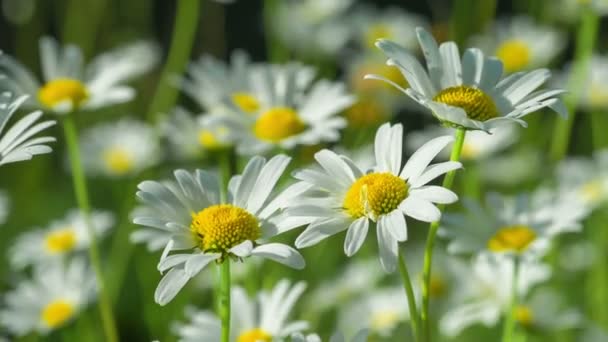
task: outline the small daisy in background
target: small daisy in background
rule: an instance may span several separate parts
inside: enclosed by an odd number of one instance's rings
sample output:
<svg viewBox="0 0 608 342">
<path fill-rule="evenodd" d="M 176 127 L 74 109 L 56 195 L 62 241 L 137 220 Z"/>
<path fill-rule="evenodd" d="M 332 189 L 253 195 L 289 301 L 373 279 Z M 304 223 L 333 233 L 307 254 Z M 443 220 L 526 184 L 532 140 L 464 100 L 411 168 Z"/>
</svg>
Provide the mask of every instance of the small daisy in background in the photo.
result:
<svg viewBox="0 0 608 342">
<path fill-rule="evenodd" d="M 466 161 L 471 161 L 483 159 L 490 157 L 506 149 L 515 143 L 518 139 L 519 133 L 515 125 L 504 125 L 490 130 L 489 134 L 483 131 L 471 131 L 466 134 L 462 148 L 461 155 L 461 160 Z M 409 133 L 406 139 L 406 146 L 409 151 L 413 152 L 429 140 L 441 136 L 450 135 L 451 129 L 443 127 L 431 127 L 423 130 Z M 439 156 L 447 160 L 449 157 L 449 152 L 446 148 Z"/>
<path fill-rule="evenodd" d="M 489 327 L 495 326 L 508 311 L 512 300 L 511 295 L 515 292 L 519 298 L 525 298 L 534 287 L 546 281 L 550 276 L 550 270 L 549 266 L 531 259 L 521 261 L 517 278 L 516 291 L 512 290 L 515 265 L 515 261 L 511 258 L 502 255 L 488 254 L 484 253 L 476 256 L 472 261 L 466 277 L 461 283 L 455 284 L 460 288 L 452 293 L 460 297 L 455 301 L 460 304 L 453 305 L 441 318 L 439 324 L 442 334 L 453 338 L 466 328 L 475 324 L 482 324 Z M 520 321 L 525 319 L 521 312 Z M 517 320 L 517 307 L 514 314 Z"/>
<path fill-rule="evenodd" d="M 59 114 L 63 114 L 78 110 L 92 110 L 129 101 L 135 96 L 135 90 L 124 83 L 147 72 L 156 65 L 159 59 L 159 52 L 157 47 L 149 42 L 135 42 L 105 53 L 98 56 L 85 66 L 81 50 L 75 45 L 60 46 L 56 40 L 50 37 L 42 37 L 40 41 L 40 57 L 42 73 L 42 83 L 24 66 L 12 57 L 5 55 L 0 55 L 0 71 L 8 76 L 0 80 L 0 89 L 13 92 L 18 95 L 30 95 L 25 103 L 27 107 L 45 109 Z"/>
<path fill-rule="evenodd" d="M 377 132 L 374 146 L 376 163 L 372 171 L 362 170 L 345 156 L 340 156 L 329 150 L 322 150 L 314 155 L 321 168 L 307 169 L 296 172 L 294 177 L 305 184 L 311 185 L 311 189 L 295 200 L 287 211 L 288 215 L 302 218 L 310 223 L 296 240 L 296 247 L 302 248 L 311 246 L 330 236 L 347 230 L 344 246 L 345 255 L 352 256 L 359 250 L 366 238 L 370 225 L 375 226 L 380 255 L 380 261 L 384 270 L 390 272 L 394 271 L 397 263 L 398 243 L 408 239 L 405 215 L 424 222 L 435 222 L 442 216 L 435 203 L 454 203 L 458 197 L 451 191 L 441 187 L 426 184 L 445 173 L 460 168 L 461 164 L 457 162 L 447 162 L 429 165 L 438 153 L 454 139 L 450 137 L 441 137 L 430 141 L 413 154 L 411 158 L 402 167 L 402 150 L 403 128 L 400 124 L 392 126 L 388 123 L 381 126 Z"/>
<path fill-rule="evenodd" d="M 420 46 L 426 59 L 427 70 L 425 70 L 414 55 L 406 49 L 388 40 L 380 40 L 375 44 L 388 58 L 387 64 L 397 66 L 406 78 L 410 87 L 406 89 L 379 75 L 367 75 L 366 78 L 384 80 L 398 89 L 426 108 L 444 125 L 469 130 L 487 130 L 506 123 L 515 122 L 525 127 L 527 123 L 521 119 L 526 115 L 546 107 L 551 108 L 562 116 L 567 116 L 567 110 L 558 96 L 566 91 L 560 89 L 536 90 L 551 77 L 551 72 L 546 69 L 539 69 L 528 72 L 516 73 L 501 80 L 503 72 L 503 65 L 498 59 L 485 57 L 481 50 L 474 48 L 466 49 L 461 59 L 456 42 L 445 42 L 439 46 L 431 34 L 422 28 L 416 30 Z"/>
<path fill-rule="evenodd" d="M 402 287 L 393 287 L 389 288 L 382 288 L 373 290 L 361 295 L 351 303 L 341 306 L 338 321 L 339 329 L 348 336 L 355 336 L 360 329 L 366 329 L 370 336 L 376 335 L 386 338 L 392 336 L 393 331 L 401 324 L 409 319 L 408 305 L 404 296 Z"/>
<path fill-rule="evenodd" d="M 578 104 L 583 110 L 592 111 L 604 110 L 608 108 L 608 57 L 604 55 L 593 55 L 589 61 L 588 71 L 584 80 L 580 85 L 582 88 L 579 93 L 580 98 Z M 555 80 L 554 84 L 566 84 L 572 76 L 573 71 L 571 62 L 565 66 L 564 71 Z"/>
<path fill-rule="evenodd" d="M 596 208 L 608 200 L 608 150 L 595 151 L 593 157 L 570 157 L 562 161 L 558 166 L 556 170 L 557 185 L 563 196 L 573 196 L 577 198 L 591 210 Z"/>
<path fill-rule="evenodd" d="M 158 182 L 154 181 L 145 181 L 139 184 L 137 196 L 143 205 L 132 219 L 135 224 L 161 231 L 161 235 L 167 232 L 171 235 L 158 265 L 158 270 L 165 274 L 158 285 L 155 295 L 155 301 L 164 306 L 177 294 L 190 278 L 194 277 L 206 266 L 212 262 L 223 263 L 226 259 L 241 260 L 253 256 L 269 259 L 297 269 L 304 268 L 304 259 L 296 250 L 282 243 L 271 243 L 266 240 L 301 224 L 288 219 L 278 211 L 286 205 L 290 198 L 298 193 L 299 186 L 289 187 L 278 195 L 272 193 L 276 184 L 290 161 L 286 155 L 278 155 L 267 161 L 261 157 L 253 157 L 247 164 L 242 174 L 232 177 L 228 186 L 228 194 L 226 200 L 222 202 L 219 180 L 208 172 L 201 170 L 192 173 L 182 170 L 174 171 L 175 181 Z M 179 252 L 170 254 L 173 250 Z"/>
<path fill-rule="evenodd" d="M 10 260 L 11 266 L 17 269 L 21 269 L 31 265 L 39 265 L 62 260 L 76 252 L 84 251 L 89 247 L 90 239 L 86 224 L 79 210 L 71 209 L 63 219 L 52 221 L 48 226 L 48 228 L 31 230 L 21 234 L 16 240 L 10 250 Z M 97 238 L 100 238 L 107 234 L 114 224 L 114 217 L 111 213 L 102 211 L 93 211 L 90 216 L 91 222 Z"/>
<path fill-rule="evenodd" d="M 49 153 L 53 150 L 47 144 L 55 141 L 55 138 L 50 136 L 34 137 L 38 133 L 45 130 L 57 123 L 51 120 L 47 121 L 37 122 L 42 115 L 42 111 L 37 111 L 30 113 L 15 123 L 11 127 L 7 124 L 17 109 L 27 100 L 27 96 L 22 96 L 16 97 L 12 94 L 7 92 L 0 93 L 0 166 L 5 164 L 23 161 L 32 159 L 36 155 Z M 0 76 L 0 83 L 5 78 Z"/>
<path fill-rule="evenodd" d="M 465 209 L 464 213 L 445 213 L 440 230 L 440 235 L 448 239 L 447 252 L 457 254 L 473 254 L 484 251 L 512 254 L 519 256 L 534 257 L 543 256 L 548 250 L 552 239 L 557 235 L 568 232 L 580 232 L 582 228 L 582 219 L 588 214 L 584 205 L 572 197 L 559 197 L 553 192 L 540 190 L 532 194 L 521 194 L 511 197 L 491 193 L 486 196 L 486 205 L 483 206 L 475 200 L 463 199 L 462 203 Z"/>
<path fill-rule="evenodd" d="M 84 131 L 79 139 L 82 147 L 82 162 L 86 173 L 93 176 L 101 176 L 115 178 L 136 175 L 159 162 L 161 158 L 160 144 L 154 129 L 145 123 L 128 118 L 124 118 L 117 121 L 99 124 Z"/>
<path fill-rule="evenodd" d="M 10 199 L 6 192 L 7 191 L 0 190 L 0 225 L 4 224 L 9 215 L 10 211 Z"/>
<path fill-rule="evenodd" d="M 237 144 L 237 152 L 246 155 L 262 154 L 278 148 L 288 150 L 292 149 L 298 145 L 314 145 L 324 142 L 334 142 L 340 138 L 340 130 L 346 126 L 346 120 L 339 116 L 340 112 L 349 107 L 356 99 L 346 91 L 344 84 L 321 79 L 313 83 L 306 91 L 302 91 L 298 84 L 302 68 L 308 68 L 296 63 L 261 69 L 260 87 L 265 90 L 264 96 L 260 106 L 254 113 L 241 113 L 240 118 L 233 120 L 234 130 L 242 133 Z"/>
<path fill-rule="evenodd" d="M 473 37 L 469 45 L 478 47 L 488 55 L 496 56 L 503 64 L 504 72 L 508 74 L 542 67 L 549 67 L 552 61 L 564 50 L 567 41 L 562 33 L 557 28 L 536 23 L 533 18 L 526 16 L 516 16 L 497 20 L 489 30 L 481 35 Z"/>
<path fill-rule="evenodd" d="M 515 319 L 522 327 L 530 331 L 549 333 L 556 332 L 578 328 L 582 326 L 584 322 L 584 317 L 578 310 L 567 306 L 562 297 L 552 289 L 542 287 L 535 290 L 515 308 Z"/>
<path fill-rule="evenodd" d="M 83 259 L 76 258 L 66 263 L 58 262 L 35 268 L 31 279 L 18 283 L 15 289 L 3 294 L 3 304 L 0 308 L 0 325 L 4 326 L 6 330 L 18 336 L 23 336 L 29 333 L 34 332 L 44 335 L 69 323 L 96 297 L 95 276 Z"/>
<path fill-rule="evenodd" d="M 233 287 L 231 297 L 232 314 L 231 321 L 230 340 L 240 342 L 259 342 L 282 341 L 295 333 L 300 333 L 308 329 L 309 324 L 305 321 L 289 321 L 289 317 L 298 300 L 306 288 L 306 284 L 302 282 L 291 284 L 290 280 L 283 279 L 277 283 L 271 291 L 260 290 L 255 298 L 249 298 L 245 290 L 239 287 Z M 190 308 L 185 312 L 191 322 L 175 324 L 173 330 L 179 337 L 179 341 L 185 342 L 206 341 L 220 341 L 221 324 L 219 319 L 212 313 L 208 311 L 200 311 Z"/>
</svg>

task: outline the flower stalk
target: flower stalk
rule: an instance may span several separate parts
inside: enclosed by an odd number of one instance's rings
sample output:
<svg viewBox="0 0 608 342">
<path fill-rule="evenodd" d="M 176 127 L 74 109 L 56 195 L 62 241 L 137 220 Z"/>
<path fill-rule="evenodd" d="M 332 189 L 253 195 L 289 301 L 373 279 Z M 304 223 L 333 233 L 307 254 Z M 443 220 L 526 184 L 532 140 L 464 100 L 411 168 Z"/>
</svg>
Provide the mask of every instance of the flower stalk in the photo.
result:
<svg viewBox="0 0 608 342">
<path fill-rule="evenodd" d="M 405 257 L 400 247 L 398 258 L 399 266 L 399 270 L 402 276 L 402 280 L 408 303 L 408 306 L 410 314 L 410 322 L 414 339 L 414 340 L 418 341 L 422 341 L 422 340 L 419 334 L 421 333 L 420 324 L 420 320 L 416 304 L 416 301 L 411 281 L 405 260 L 404 261 Z"/>
<path fill-rule="evenodd" d="M 515 313 L 518 303 L 518 293 L 517 289 L 520 267 L 520 260 L 518 256 L 514 256 L 513 271 L 510 302 L 508 310 L 505 316 L 505 321 L 503 327 L 502 342 L 510 342 L 514 340 L 516 324 L 516 320 Z"/>
<path fill-rule="evenodd" d="M 230 320 L 231 316 L 230 279 L 230 258 L 226 257 L 222 262 L 219 268 L 220 275 L 219 298 L 219 315 L 221 319 L 222 324 L 221 333 L 221 342 L 230 342 Z"/>
<path fill-rule="evenodd" d="M 423 275 L 422 298 L 422 304 L 420 317 L 423 333 L 427 341 L 431 341 L 431 329 L 429 317 L 429 302 L 432 261 L 434 242 L 441 221 L 435 221 L 430 224 L 429 230 L 425 247 L 424 256 Z M 455 134 L 456 139 L 452 148 L 450 157 L 450 161 L 459 161 L 466 133 L 465 128 L 458 128 Z M 443 180 L 442 187 L 451 190 L 454 180 L 456 171 L 455 170 L 447 172 Z M 438 205 L 439 210 L 443 212 L 445 208 L 445 205 Z"/>
</svg>

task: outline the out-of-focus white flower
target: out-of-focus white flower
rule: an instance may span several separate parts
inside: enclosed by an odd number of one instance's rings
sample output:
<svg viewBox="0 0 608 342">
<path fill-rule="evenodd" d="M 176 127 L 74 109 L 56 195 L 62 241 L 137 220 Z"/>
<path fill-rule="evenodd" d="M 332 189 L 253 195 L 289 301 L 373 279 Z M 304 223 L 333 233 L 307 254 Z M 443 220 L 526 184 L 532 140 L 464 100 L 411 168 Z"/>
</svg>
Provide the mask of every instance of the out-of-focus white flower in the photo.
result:
<svg viewBox="0 0 608 342">
<path fill-rule="evenodd" d="M 45 37 L 40 39 L 40 49 L 42 73 L 42 84 L 38 81 L 30 71 L 12 57 L 5 55 L 0 55 L 0 69 L 7 77 L 0 80 L 0 89 L 11 91 L 18 95 L 26 94 L 30 96 L 25 103 L 29 107 L 47 109 L 59 114 L 63 114 L 78 110 L 91 110 L 131 100 L 135 95 L 134 89 L 125 85 L 127 81 L 148 71 L 158 62 L 159 54 L 158 47 L 149 42 L 136 42 L 100 55 L 84 67 L 82 52 L 76 45 L 59 46 L 57 41 L 49 37 Z"/>
<path fill-rule="evenodd" d="M 507 148 L 516 142 L 519 134 L 515 125 L 504 125 L 490 130 L 490 134 L 483 131 L 471 131 L 466 134 L 461 153 L 461 159 L 465 161 L 483 159 L 493 155 Z M 453 129 L 441 127 L 432 127 L 424 130 L 409 133 L 406 139 L 406 146 L 411 153 L 421 146 L 427 141 L 434 138 L 450 134 Z M 445 159 L 449 159 L 449 150 L 446 149 L 439 155 Z"/>
<path fill-rule="evenodd" d="M 376 162 L 372 173 L 367 173 L 345 156 L 340 156 L 329 150 L 323 150 L 315 154 L 315 158 L 322 170 L 312 168 L 299 171 L 293 175 L 303 184 L 310 186 L 310 190 L 294 200 L 286 214 L 309 226 L 296 238 L 296 247 L 301 248 L 312 246 L 329 237 L 347 230 L 344 246 L 344 251 L 347 256 L 352 256 L 360 249 L 365 240 L 370 226 L 375 227 L 379 249 L 380 262 L 384 270 L 388 272 L 394 271 L 397 263 L 398 243 L 406 241 L 408 236 L 406 220 L 406 216 L 425 222 L 437 221 L 441 215 L 435 204 L 440 203 L 454 203 L 458 197 L 451 191 L 442 187 L 427 185 L 430 181 L 443 174 L 461 167 L 460 163 L 453 161 L 429 165 L 435 157 L 453 138 L 448 136 L 437 138 L 428 142 L 412 155 L 403 167 L 402 158 L 402 149 L 403 127 L 399 124 L 392 126 L 387 122 L 377 130 L 374 147 Z"/>
<path fill-rule="evenodd" d="M 25 335 L 31 332 L 36 332 L 45 335 L 51 331 L 59 328 L 75 318 L 95 296 L 95 275 L 82 259 L 76 258 L 66 264 L 59 262 L 35 268 L 31 280 L 26 280 L 18 284 L 16 289 L 7 293 L 3 297 L 5 306 L 0 309 L 0 324 L 9 331 L 19 336 Z"/>
<path fill-rule="evenodd" d="M 313 145 L 324 142 L 333 142 L 340 138 L 339 130 L 346 125 L 345 119 L 338 115 L 342 110 L 350 106 L 356 99 L 346 91 L 344 84 L 325 80 L 316 81 L 305 91 L 299 86 L 302 70 L 308 68 L 293 63 L 290 64 L 259 69 L 259 85 L 264 91 L 261 95 L 260 107 L 249 114 L 241 111 L 241 115 L 226 123 L 234 126 L 234 130 L 242 133 L 237 144 L 237 151 L 242 154 L 250 155 L 268 152 L 274 148 L 291 149 L 298 145 Z"/>
<path fill-rule="evenodd" d="M 43 265 L 50 262 L 55 262 L 61 260 L 75 252 L 87 249 L 90 243 L 90 238 L 86 224 L 84 219 L 78 209 L 71 209 L 63 219 L 53 221 L 49 224 L 48 228 L 35 230 L 26 232 L 19 236 L 10 250 L 10 261 L 12 266 L 19 269 L 23 268 L 29 265 Z M 114 217 L 110 212 L 94 211 L 90 217 L 91 223 L 97 238 L 101 237 L 108 232 L 114 223 Z"/>
<path fill-rule="evenodd" d="M 542 163 L 543 155 L 538 151 L 528 149 L 521 151 L 511 152 L 507 154 L 491 156 L 479 164 L 480 175 L 484 182 L 500 186 L 513 187 L 534 179 L 538 176 L 544 166 Z"/>
<path fill-rule="evenodd" d="M 289 322 L 288 319 L 298 299 L 302 295 L 307 285 L 303 282 L 299 282 L 293 285 L 288 280 L 284 279 L 277 283 L 271 291 L 261 291 L 255 299 L 249 299 L 244 289 L 234 286 L 231 291 L 231 312 L 230 341 L 281 341 L 292 334 L 301 332 L 308 329 L 308 321 L 297 321 Z M 187 324 L 179 323 L 174 325 L 174 330 L 181 342 L 219 341 L 221 334 L 221 322 L 214 314 L 208 311 L 200 311 L 189 308 L 186 313 L 191 322 Z M 315 341 L 314 337 L 310 340 L 303 340 L 309 342 Z"/>
<path fill-rule="evenodd" d="M 389 337 L 397 326 L 409 319 L 409 314 L 408 305 L 402 287 L 395 287 L 393 288 L 385 288 L 373 291 L 361 296 L 350 304 L 341 307 L 338 320 L 339 329 L 348 336 L 353 336 L 361 329 L 367 329 L 370 334 L 375 334 L 385 337 Z"/>
<path fill-rule="evenodd" d="M 570 23 L 577 22 L 580 18 L 585 7 L 588 6 L 599 16 L 603 16 L 608 15 L 608 1 L 604 0 L 557 0 L 553 6 L 547 6 L 546 10 L 553 19 L 557 21 Z"/>
<path fill-rule="evenodd" d="M 582 313 L 573 308 L 566 308 L 562 297 L 551 289 L 539 288 L 529 298 L 522 301 L 515 308 L 514 314 L 517 323 L 525 328 L 533 331 L 552 332 L 576 328 L 582 325 L 584 321 Z"/>
<path fill-rule="evenodd" d="M 4 224 L 9 214 L 10 210 L 10 200 L 8 196 L 5 191 L 1 190 L 0 191 L 0 225 Z"/>
<path fill-rule="evenodd" d="M 511 301 L 514 271 L 514 259 L 508 256 L 484 253 L 475 257 L 465 279 L 459 284 L 460 288 L 453 293 L 459 294 L 459 305 L 455 305 L 440 319 L 440 329 L 442 333 L 450 337 L 454 337 L 467 327 L 478 323 L 488 326 L 495 326 L 502 316 L 508 311 Z M 517 293 L 520 298 L 524 298 L 534 286 L 547 280 L 550 275 L 550 267 L 530 259 L 520 261 L 517 288 Z"/>
<path fill-rule="evenodd" d="M 482 35 L 473 37 L 470 45 L 478 47 L 488 55 L 494 55 L 502 61 L 505 73 L 510 73 L 542 67 L 549 67 L 552 60 L 564 50 L 567 41 L 563 34 L 553 27 L 541 25 L 535 22 L 533 18 L 526 16 L 517 16 L 499 19 L 491 29 Z"/>
<path fill-rule="evenodd" d="M 560 191 L 564 196 L 568 195 L 575 196 L 592 210 L 608 200 L 608 149 L 594 152 L 593 158 L 577 157 L 571 157 L 562 161 L 557 168 L 557 180 Z"/>
<path fill-rule="evenodd" d="M 493 193 L 487 194 L 487 203 L 485 207 L 476 201 L 465 199 L 462 202 L 466 210 L 464 214 L 458 213 L 450 213 L 444 214 L 440 234 L 450 240 L 447 249 L 451 253 L 463 253 L 472 254 L 488 250 L 495 253 L 504 253 L 535 257 L 544 255 L 547 251 L 551 240 L 556 235 L 567 232 L 579 232 L 582 228 L 581 222 L 587 212 L 584 206 L 574 198 L 558 196 L 553 192 L 542 190 L 531 195 L 523 193 L 513 197 L 508 197 Z"/>
<path fill-rule="evenodd" d="M 137 174 L 158 163 L 161 157 L 160 144 L 154 129 L 145 123 L 126 118 L 116 122 L 104 123 L 88 129 L 80 136 L 80 143 L 82 147 L 82 158 L 83 166 L 88 174 L 92 175 L 110 177 L 122 177 Z"/>
<path fill-rule="evenodd" d="M 444 42 L 440 47 L 431 34 L 422 28 L 417 28 L 417 32 L 420 45 L 426 59 L 427 70 L 425 70 L 414 55 L 406 49 L 388 40 L 379 40 L 376 44 L 388 58 L 387 64 L 397 66 L 406 78 L 410 87 L 406 89 L 379 75 L 366 75 L 370 79 L 380 79 L 392 84 L 398 89 L 429 110 L 439 121 L 448 126 L 474 130 L 482 130 L 487 131 L 502 124 L 514 122 L 527 126 L 522 118 L 547 106 L 563 116 L 567 116 L 567 110 L 558 96 L 566 91 L 560 89 L 536 90 L 551 77 L 551 71 L 543 69 L 513 74 L 501 80 L 504 66 L 498 59 L 485 57 L 481 50 L 473 48 L 465 50 L 461 59 L 456 42 Z"/>
<path fill-rule="evenodd" d="M 588 111 L 608 109 L 608 57 L 604 55 L 593 55 L 590 59 L 587 74 L 584 80 L 580 84 L 580 89 L 577 91 L 579 95 L 579 100 L 578 105 Z M 566 84 L 572 76 L 572 63 L 568 63 L 561 74 L 555 79 L 554 84 Z"/>
<path fill-rule="evenodd" d="M 233 176 L 228 184 L 226 199 L 221 200 L 219 179 L 202 169 L 192 173 L 182 170 L 174 171 L 175 180 L 162 182 L 144 181 L 138 185 L 137 196 L 144 206 L 137 210 L 133 223 L 146 227 L 143 231 L 135 232 L 131 239 L 138 241 L 160 241 L 169 238 L 157 269 L 166 273 L 159 283 L 155 293 L 155 301 L 163 306 L 172 300 L 191 278 L 212 262 L 218 263 L 227 262 L 226 258 L 244 259 L 253 256 L 272 260 L 297 269 L 304 268 L 305 262 L 299 252 L 285 244 L 267 242 L 271 238 L 294 227 L 291 219 L 278 212 L 296 195 L 301 192 L 299 185 L 289 187 L 279 194 L 272 194 L 275 186 L 290 161 L 286 155 L 278 155 L 267 161 L 261 157 L 254 157 L 247 164 L 242 174 Z"/>
<path fill-rule="evenodd" d="M 31 138 L 36 134 L 54 125 L 56 121 L 46 121 L 35 123 L 42 116 L 42 112 L 36 111 L 29 114 L 18 121 L 12 126 L 8 126 L 8 122 L 15 112 L 27 98 L 27 96 L 21 96 L 16 98 L 10 93 L 5 92 L 0 94 L 0 165 L 32 159 L 36 155 L 49 153 L 53 150 L 45 144 L 50 142 L 54 142 L 55 138 L 47 136 Z M 0 76 L 0 83 L 4 79 Z M 5 127 L 8 130 L 4 131 Z"/>
</svg>

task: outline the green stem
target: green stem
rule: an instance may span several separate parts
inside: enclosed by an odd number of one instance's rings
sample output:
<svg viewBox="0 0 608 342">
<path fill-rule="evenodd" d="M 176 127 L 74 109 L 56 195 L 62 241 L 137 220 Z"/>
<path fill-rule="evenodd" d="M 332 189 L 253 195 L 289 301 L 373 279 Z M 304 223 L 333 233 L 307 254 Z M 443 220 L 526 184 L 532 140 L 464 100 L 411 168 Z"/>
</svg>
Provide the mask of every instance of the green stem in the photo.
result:
<svg viewBox="0 0 608 342">
<path fill-rule="evenodd" d="M 288 60 L 289 56 L 288 52 L 276 37 L 273 27 L 273 20 L 277 14 L 277 11 L 281 0 L 264 0 L 264 5 L 263 10 L 265 34 L 266 41 L 267 55 L 268 60 L 274 63 L 280 63 Z"/>
<path fill-rule="evenodd" d="M 179 0 L 177 10 L 171 44 L 167 61 L 163 69 L 159 83 L 151 103 L 147 114 L 147 118 L 150 123 L 156 123 L 158 120 L 158 115 L 167 111 L 171 108 L 177 99 L 178 95 L 178 90 L 170 84 L 170 79 L 182 73 L 188 61 L 197 29 L 201 0 Z"/>
<path fill-rule="evenodd" d="M 423 279 L 422 294 L 421 325 L 423 326 L 424 334 L 426 341 L 431 341 L 431 332 L 429 316 L 429 302 L 432 261 L 433 250 L 435 238 L 439 227 L 440 221 L 431 222 L 428 234 L 424 254 Z M 456 130 L 455 137 L 456 139 L 452 148 L 450 157 L 450 161 L 459 161 L 466 133 L 465 129 L 460 128 Z M 455 178 L 455 170 L 454 170 L 447 173 L 443 180 L 442 186 L 447 189 L 451 189 Z M 438 205 L 439 210 L 443 212 L 445 205 Z"/>
<path fill-rule="evenodd" d="M 91 264 L 94 270 L 100 298 L 98 304 L 107 341 L 114 342 L 118 341 L 118 337 L 115 322 L 112 311 L 111 301 L 106 289 L 101 265 L 100 254 L 98 248 L 95 232 L 91 222 L 90 211 L 91 211 L 85 177 L 81 164 L 77 129 L 73 117 L 74 113 L 70 113 L 65 118 L 63 122 L 64 132 L 69 155 L 74 189 L 77 201 L 85 222 L 90 241 L 88 250 Z"/>
<path fill-rule="evenodd" d="M 554 129 L 553 138 L 551 149 L 551 156 L 553 160 L 557 161 L 562 159 L 566 154 L 568 150 L 571 134 L 575 119 L 576 109 L 581 97 L 581 90 L 583 84 L 587 78 L 589 66 L 589 61 L 592 55 L 598 32 L 599 24 L 599 17 L 588 5 L 583 11 L 581 24 L 577 33 L 575 58 L 571 74 L 568 83 L 569 96 L 566 99 L 565 104 L 568 110 L 569 115 L 566 120 L 558 120 Z"/>
<path fill-rule="evenodd" d="M 220 192 L 221 199 L 219 200 L 223 203 L 226 203 L 227 201 L 228 184 L 232 176 L 236 174 L 236 156 L 235 152 L 233 148 L 226 148 L 226 149 L 219 151 L 217 157 L 220 170 L 221 191 Z"/>
<path fill-rule="evenodd" d="M 418 312 L 416 305 L 416 301 L 411 281 L 407 267 L 405 261 L 405 257 L 402 252 L 400 247 L 398 258 L 399 265 L 399 269 L 401 274 L 404 288 L 408 302 L 408 306 L 410 314 L 410 321 L 413 334 L 415 340 L 420 341 L 422 340 L 419 335 L 420 333 L 420 322 Z"/>
<path fill-rule="evenodd" d="M 590 114 L 591 130 L 592 134 L 593 150 L 600 150 L 606 148 L 608 145 L 608 138 L 605 133 L 608 131 L 608 127 L 606 124 L 605 112 L 599 111 L 595 111 Z"/>
<path fill-rule="evenodd" d="M 515 311 L 518 304 L 518 298 L 517 287 L 519 275 L 519 270 L 520 262 L 519 257 L 516 256 L 514 259 L 514 264 L 512 281 L 511 292 L 511 301 L 507 312 L 505 317 L 505 321 L 503 327 L 502 342 L 512 342 L 514 335 L 516 326 L 516 322 Z"/>
<path fill-rule="evenodd" d="M 219 315 L 221 319 L 222 323 L 221 336 L 221 342 L 230 342 L 230 320 L 231 316 L 230 289 L 230 258 L 225 258 L 220 266 L 220 272 L 219 303 Z"/>
</svg>

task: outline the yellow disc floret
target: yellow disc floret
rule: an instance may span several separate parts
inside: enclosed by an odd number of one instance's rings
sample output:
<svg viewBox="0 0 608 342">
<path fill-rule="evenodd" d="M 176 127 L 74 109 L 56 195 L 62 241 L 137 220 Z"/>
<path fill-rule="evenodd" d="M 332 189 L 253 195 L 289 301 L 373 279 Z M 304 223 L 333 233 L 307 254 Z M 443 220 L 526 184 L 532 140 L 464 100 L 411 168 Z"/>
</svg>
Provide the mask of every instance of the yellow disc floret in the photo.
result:
<svg viewBox="0 0 608 342">
<path fill-rule="evenodd" d="M 371 315 L 370 320 L 370 328 L 376 332 L 383 331 L 390 329 L 399 323 L 401 319 L 400 313 L 395 310 L 385 310 L 387 311 L 376 312 Z"/>
<path fill-rule="evenodd" d="M 293 109 L 285 107 L 276 107 L 264 112 L 257 120 L 254 126 L 254 133 L 259 139 L 275 143 L 287 138 L 298 134 L 305 130 L 306 126 L 305 124 Z"/>
<path fill-rule="evenodd" d="M 462 108 L 470 119 L 480 121 L 485 121 L 498 116 L 499 114 L 495 104 L 491 97 L 478 88 L 462 85 L 444 89 L 433 98 L 433 101 L 443 103 L 454 107 L 458 107 Z"/>
<path fill-rule="evenodd" d="M 532 325 L 534 318 L 534 316 L 532 311 L 528 306 L 522 305 L 518 305 L 517 307 L 516 305 L 514 312 L 514 316 L 517 322 L 521 324 L 521 325 L 528 326 Z"/>
<path fill-rule="evenodd" d="M 248 330 L 239 335 L 238 339 L 237 337 L 237 342 L 271 342 L 272 340 L 272 336 L 267 332 L 260 328 L 256 328 L 254 329 Z"/>
<path fill-rule="evenodd" d="M 491 251 L 498 252 L 504 252 L 511 251 L 519 253 L 525 251 L 530 244 L 536 239 L 536 234 L 530 227 L 523 225 L 513 225 L 511 226 L 507 226 L 499 229 L 496 233 L 488 242 L 488 247 Z"/>
<path fill-rule="evenodd" d="M 54 254 L 58 254 L 67 252 L 73 249 L 77 241 L 75 231 L 70 227 L 65 228 L 54 230 L 48 233 L 45 239 L 45 243 L 46 249 L 50 252 Z"/>
<path fill-rule="evenodd" d="M 398 208 L 399 204 L 407 197 L 408 191 L 408 186 L 406 182 L 400 178 L 390 173 L 371 173 L 360 178 L 353 183 L 347 192 L 343 202 L 343 206 L 347 213 L 354 218 L 358 218 L 371 213 L 372 218 L 389 213 Z"/>
<path fill-rule="evenodd" d="M 261 233 L 258 221 L 255 216 L 243 209 L 229 204 L 221 204 L 208 207 L 192 216 L 191 230 L 200 240 L 200 248 L 204 251 L 218 252 L 225 253 L 231 248 L 247 240 L 255 240 L 259 238 Z"/>
<path fill-rule="evenodd" d="M 525 69 L 529 65 L 531 57 L 531 53 L 529 45 L 525 42 L 518 39 L 512 39 L 504 42 L 497 48 L 496 55 L 503 63 L 505 71 L 510 73 Z"/>
<path fill-rule="evenodd" d="M 38 90 L 38 100 L 44 105 L 51 108 L 60 103 L 69 100 L 74 108 L 78 108 L 89 96 L 88 91 L 83 83 L 77 80 L 65 78 L 50 81 Z"/>
<path fill-rule="evenodd" d="M 362 98 L 344 112 L 344 116 L 347 120 L 350 127 L 357 128 L 363 128 L 378 124 L 385 122 L 388 115 L 386 108 L 379 102 L 371 98 Z"/>
<path fill-rule="evenodd" d="M 258 111 L 260 107 L 260 104 L 256 97 L 249 93 L 243 92 L 237 92 L 230 95 L 233 102 L 238 108 L 247 113 L 252 113 Z"/>
<path fill-rule="evenodd" d="M 111 173 L 117 175 L 122 175 L 127 173 L 132 170 L 133 166 L 133 159 L 130 153 L 123 148 L 117 146 L 108 149 L 104 152 L 102 157 L 106 168 Z"/>
<path fill-rule="evenodd" d="M 75 312 L 75 307 L 71 302 L 62 299 L 58 299 L 47 304 L 43 309 L 41 313 L 41 319 L 47 327 L 51 328 L 55 328 L 61 325 L 67 321 L 72 318 Z"/>
</svg>

